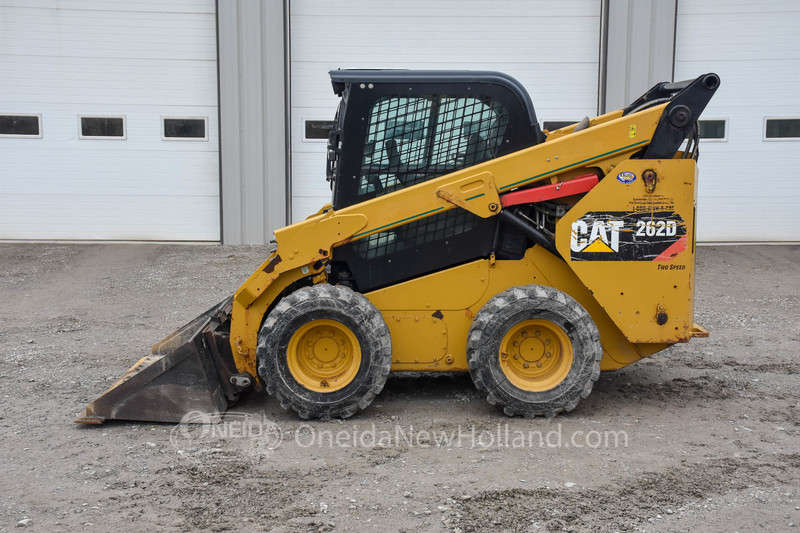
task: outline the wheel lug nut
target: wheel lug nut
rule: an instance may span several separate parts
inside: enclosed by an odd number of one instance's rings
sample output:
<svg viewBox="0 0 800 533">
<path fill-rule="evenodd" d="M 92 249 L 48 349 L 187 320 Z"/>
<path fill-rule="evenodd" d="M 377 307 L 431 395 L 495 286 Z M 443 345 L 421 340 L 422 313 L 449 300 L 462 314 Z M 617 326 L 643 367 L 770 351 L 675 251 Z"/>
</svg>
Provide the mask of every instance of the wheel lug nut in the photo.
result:
<svg viewBox="0 0 800 533">
<path fill-rule="evenodd" d="M 551 341 L 549 340 L 551 339 L 545 339 L 544 343 L 546 344 L 544 345 L 549 345 Z"/>
<path fill-rule="evenodd" d="M 527 337 L 528 334 L 527 331 L 523 331 L 521 335 L 524 337 Z"/>
<path fill-rule="evenodd" d="M 551 353 L 550 352 L 546 352 L 545 355 L 546 358 L 550 358 L 551 357 Z"/>
<path fill-rule="evenodd" d="M 538 362 L 537 365 L 538 368 L 541 368 L 542 367 L 542 363 L 540 362 Z"/>
<path fill-rule="evenodd" d="M 518 360 L 519 359 L 519 355 L 517 354 L 516 354 L 513 356 L 515 360 Z"/>
<path fill-rule="evenodd" d="M 525 362 L 523 365 L 524 368 L 529 368 L 530 364 L 529 366 L 529 363 Z"/>
<path fill-rule="evenodd" d="M 535 336 L 538 337 L 541 335 L 540 331 L 538 330 L 535 331 Z"/>
</svg>

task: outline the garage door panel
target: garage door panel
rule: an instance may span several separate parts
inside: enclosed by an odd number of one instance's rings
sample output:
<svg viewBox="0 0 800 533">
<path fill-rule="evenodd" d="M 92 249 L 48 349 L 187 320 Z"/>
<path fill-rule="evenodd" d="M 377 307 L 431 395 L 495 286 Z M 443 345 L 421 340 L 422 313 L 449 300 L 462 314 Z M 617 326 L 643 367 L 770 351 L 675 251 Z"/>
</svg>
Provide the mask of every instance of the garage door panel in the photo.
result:
<svg viewBox="0 0 800 533">
<path fill-rule="evenodd" d="M 193 168 L 188 166 L 186 175 L 177 175 L 165 163 L 160 170 L 140 165 L 132 165 L 123 171 L 87 165 L 63 171 L 56 164 L 44 165 L 38 173 L 26 173 L 10 167 L 6 172 L 10 178 L 9 185 L 3 187 L 3 194 L 25 196 L 32 190 L 36 190 L 36 198 L 31 199 L 34 203 L 41 194 L 57 194 L 72 195 L 79 194 L 86 199 L 84 208 L 92 210 L 94 202 L 92 197 L 115 195 L 122 197 L 147 195 L 171 197 L 187 196 L 186 189 L 191 189 L 194 194 L 213 196 L 217 196 L 219 185 L 216 180 L 198 181 L 191 171 L 202 171 L 202 165 L 212 165 L 215 161 L 199 159 Z M 61 176 L 59 180 L 53 180 L 46 175 L 57 173 Z M 137 174 L 136 179 L 130 179 L 133 173 Z"/>
<path fill-rule="evenodd" d="M 795 12 L 800 12 L 800 5 L 794 0 L 774 0 L 758 2 L 752 2 L 752 0 L 705 0 L 696 2 L 681 0 L 678 13 L 682 16 L 690 16 L 694 17 L 701 16 L 718 15 L 722 16 L 729 15 L 747 15 L 747 18 L 769 14 L 783 14 Z M 738 21 L 733 18 L 733 22 Z"/>
<path fill-rule="evenodd" d="M 417 68 L 418 63 L 446 65 L 451 63 L 446 57 L 457 55 L 463 58 L 453 60 L 458 64 L 470 66 L 470 70 L 475 70 L 474 64 L 491 64 L 496 71 L 499 65 L 519 63 L 508 57 L 519 53 L 520 48 L 533 51 L 536 47 L 552 47 L 553 43 L 549 40 L 541 42 L 532 47 L 533 38 L 519 41 L 512 40 L 483 45 L 476 49 L 471 39 L 442 41 L 436 44 L 436 52 L 432 55 L 431 48 L 426 43 L 432 39 L 429 32 L 423 32 L 415 36 L 397 35 L 397 42 L 407 38 L 415 40 L 416 45 L 396 45 L 394 52 L 399 57 L 391 61 L 392 44 L 381 47 L 367 45 L 371 41 L 385 42 L 379 34 L 367 39 L 356 48 L 337 53 L 318 54 L 316 50 L 310 49 L 306 52 L 314 54 L 315 59 L 335 68 L 366 64 L 375 64 L 386 69 L 387 62 L 403 64 L 399 68 Z M 564 62 L 593 63 L 597 65 L 597 48 L 593 49 L 565 51 L 558 59 L 549 58 L 536 62 L 545 65 L 558 65 Z M 297 50 L 293 49 L 293 55 L 300 54 L 303 50 Z M 353 56 L 352 60 L 347 60 L 347 55 Z M 298 39 L 303 37 L 299 35 L 294 35 Z M 431 32 L 435 32 L 436 28 L 431 28 Z M 437 61 L 436 57 L 445 58 Z M 577 29 L 579 32 L 588 30 Z M 597 35 L 596 28 L 593 34 Z"/>
<path fill-rule="evenodd" d="M 727 119 L 727 142 L 700 141 L 700 177 L 698 191 L 698 240 L 716 242 L 767 241 L 798 241 L 797 236 L 787 227 L 800 202 L 800 185 L 796 176 L 800 163 L 800 141 L 764 141 L 764 117 L 800 117 L 800 95 L 796 89 L 800 74 L 800 37 L 796 31 L 800 20 L 800 4 L 773 0 L 754 3 L 704 0 L 679 0 L 677 21 L 675 79 L 687 79 L 712 70 L 721 75 L 722 85 L 704 113 L 703 118 Z"/>
<path fill-rule="evenodd" d="M 292 205 L 293 215 L 295 218 L 295 222 L 303 220 L 306 217 L 316 212 L 324 205 L 330 202 L 330 197 L 312 196 L 299 196 L 293 195 L 292 200 Z M 305 213 L 304 216 L 297 215 L 300 213 Z"/>
<path fill-rule="evenodd" d="M 763 119 L 764 110 L 772 108 L 784 112 L 787 105 L 797 107 L 800 103 L 800 92 L 786 89 L 798 82 L 797 76 L 800 71 L 800 49 L 796 59 L 768 60 L 730 62 L 709 60 L 705 61 L 682 61 L 675 75 L 676 80 L 692 78 L 704 73 L 713 71 L 720 75 L 722 83 L 704 114 L 708 116 L 713 112 L 715 117 L 721 112 L 737 111 L 736 116 L 744 116 L 755 115 Z"/>
<path fill-rule="evenodd" d="M 434 3 L 427 0 L 409 0 L 398 2 L 379 0 L 357 5 L 353 8 L 354 2 L 346 0 L 337 0 L 322 3 L 310 1 L 297 3 L 292 6 L 292 16 L 314 16 L 335 17 L 347 12 L 347 19 L 366 18 L 371 20 L 373 16 L 397 17 L 402 16 L 415 16 L 418 21 L 426 17 L 438 19 L 440 25 L 445 25 L 456 16 L 460 18 L 475 18 L 483 20 L 494 18 L 502 18 L 504 22 L 534 8 L 540 17 L 579 17 L 587 15 L 587 9 L 594 9 L 596 2 L 584 0 L 559 0 L 559 2 L 481 2 L 478 9 L 467 10 L 464 5 L 469 3 L 462 0 L 438 0 Z"/>
<path fill-rule="evenodd" d="M 164 50 L 169 50 L 170 57 L 178 59 L 210 60 L 216 57 L 216 43 L 207 39 L 208 34 L 216 32 L 215 19 L 207 13 L 160 13 L 119 10 L 115 12 L 114 7 L 124 7 L 107 3 L 95 4 L 95 9 L 89 12 L 77 9 L 71 3 L 64 8 L 36 9 L 29 7 L 8 7 L 4 1 L 4 28 L 0 35 L 0 45 L 5 54 L 26 56 L 33 55 L 70 57 L 164 58 Z"/>
<path fill-rule="evenodd" d="M 307 196 L 310 195 L 319 195 L 321 188 L 323 192 L 327 189 L 330 197 L 330 189 L 329 184 L 326 180 L 326 163 L 324 158 L 310 157 L 299 157 L 297 160 L 297 167 L 292 169 L 294 178 L 292 183 L 293 189 L 293 193 Z"/>
<path fill-rule="evenodd" d="M 134 2 L 127 0 L 103 0 L 103 7 L 107 9 L 111 8 L 121 12 L 151 12 L 156 11 L 160 13 L 185 12 L 193 12 L 215 14 L 214 2 L 199 2 L 195 0 L 141 0 Z M 64 0 L 3 0 L 2 5 L 39 9 L 64 7 Z M 69 8 L 84 11 L 95 11 L 99 8 L 97 0 L 69 0 Z"/>
<path fill-rule="evenodd" d="M 214 60 L 185 62 L 166 59 L 150 60 L 123 60 L 119 58 L 70 58 L 10 56 L 3 56 L 4 79 L 0 80 L 0 102 L 32 102 L 60 104 L 69 103 L 128 105 L 186 105 L 188 93 L 197 101 L 213 103 L 216 99 L 216 64 Z"/>
<path fill-rule="evenodd" d="M 428 43 L 434 34 L 442 30 L 434 24 L 428 27 L 409 20 L 409 24 L 422 27 L 416 32 L 405 31 L 394 35 L 378 31 L 371 35 L 367 32 L 363 32 L 363 25 L 355 25 L 349 29 L 342 27 L 342 31 L 366 33 L 363 41 L 352 48 L 343 50 L 353 55 L 358 54 L 358 62 L 386 62 L 387 54 L 392 54 L 392 47 L 397 48 L 394 52 L 402 57 L 405 62 L 431 62 L 436 56 L 445 58 L 457 54 L 463 57 L 462 62 L 466 64 L 479 63 L 516 63 L 508 57 L 520 48 L 531 49 L 537 46 L 553 46 L 552 38 L 537 38 L 535 32 L 548 32 L 547 28 L 524 27 L 517 30 L 509 28 L 510 37 L 501 39 L 481 41 L 480 46 L 475 46 L 476 36 L 484 34 L 485 30 L 478 27 L 471 29 L 465 29 L 465 35 L 437 42 L 434 54 Z M 588 47 L 566 47 L 558 58 L 545 58 L 540 62 L 546 64 L 557 64 L 563 62 L 597 62 L 597 49 Z M 343 60 L 342 53 L 330 50 L 323 53 L 310 47 L 306 50 L 301 46 L 297 53 L 313 53 L 319 61 L 339 63 Z M 590 24 L 570 24 L 565 20 L 561 25 L 578 33 L 585 32 L 597 33 L 597 29 Z M 519 32 L 522 36 L 512 37 L 515 31 Z M 304 38 L 302 34 L 294 36 L 298 39 Z M 397 24 L 401 21 L 385 21 Z"/>
<path fill-rule="evenodd" d="M 140 3 L 109 1 L 87 3 L 75 2 L 18 2 L 0 0 L 0 67 L 0 113 L 41 113 L 41 139 L 0 138 L 0 187 L 4 191 L 0 211 L 0 239 L 106 239 L 216 241 L 220 238 L 219 203 L 219 170 L 216 49 L 216 26 L 213 0 Z M 80 115 L 124 116 L 125 137 L 111 140 L 79 138 Z M 207 140 L 162 140 L 162 117 L 205 118 Z"/>
<path fill-rule="evenodd" d="M 785 197 L 766 198 L 754 196 L 754 197 L 736 197 L 702 198 L 698 201 L 697 228 L 706 232 L 705 242 L 798 242 L 796 227 L 790 221 L 794 219 L 797 208 L 796 200 Z M 716 239 L 715 236 L 726 236 L 722 239 Z"/>
<path fill-rule="evenodd" d="M 183 241 L 208 241 L 208 234 L 218 230 L 219 219 L 207 216 L 219 202 L 218 196 L 167 197 L 163 196 L 149 196 L 123 197 L 117 194 L 105 196 L 99 195 L 92 198 L 93 209 L 78 209 L 86 204 L 86 198 L 82 195 L 52 195 L 40 194 L 32 205 L 10 201 L 7 197 L 0 198 L 0 208 L 4 213 L 4 219 L 0 227 L 0 239 L 12 239 L 127 240 L 175 240 L 175 232 L 179 231 Z M 31 218 L 46 218 L 54 223 L 46 237 L 30 222 Z M 119 218 L 137 221 L 121 229 Z"/>
</svg>

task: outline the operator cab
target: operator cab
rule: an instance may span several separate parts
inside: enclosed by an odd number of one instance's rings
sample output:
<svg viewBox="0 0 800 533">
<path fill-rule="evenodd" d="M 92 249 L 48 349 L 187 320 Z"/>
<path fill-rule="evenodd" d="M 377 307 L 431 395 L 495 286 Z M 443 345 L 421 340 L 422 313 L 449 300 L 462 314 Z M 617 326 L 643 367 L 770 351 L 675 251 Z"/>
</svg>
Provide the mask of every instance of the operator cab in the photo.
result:
<svg viewBox="0 0 800 533">
<path fill-rule="evenodd" d="M 336 70 L 330 72 L 334 92 L 342 97 L 329 139 L 327 177 L 332 183 L 334 209 L 339 209 L 532 146 L 544 140 L 529 95 L 520 83 L 504 73 L 475 71 L 367 70 Z"/>
<path fill-rule="evenodd" d="M 337 210 L 478 164 L 544 142 L 529 95 L 521 84 L 509 76 L 498 72 L 389 70 L 336 70 L 330 72 L 334 91 L 341 99 L 329 140 L 327 175 L 333 190 L 332 207 Z M 344 283 L 365 292 L 496 253 L 498 258 L 520 258 L 525 251 L 525 238 L 513 228 L 500 227 L 496 217 L 483 219 L 465 210 L 453 209 L 410 222 L 334 248 L 331 267 L 331 282 Z"/>
</svg>

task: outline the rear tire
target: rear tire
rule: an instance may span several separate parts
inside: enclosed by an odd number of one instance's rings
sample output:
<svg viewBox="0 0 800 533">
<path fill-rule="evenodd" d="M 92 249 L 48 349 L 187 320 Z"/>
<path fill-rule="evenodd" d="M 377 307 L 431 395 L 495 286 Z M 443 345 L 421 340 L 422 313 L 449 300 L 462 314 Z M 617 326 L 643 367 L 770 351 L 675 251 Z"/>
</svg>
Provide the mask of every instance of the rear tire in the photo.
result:
<svg viewBox="0 0 800 533">
<path fill-rule="evenodd" d="M 388 377 L 391 364 L 391 342 L 388 328 L 378 309 L 364 296 L 346 287 L 318 284 L 313 286 L 301 288 L 282 299 L 269 314 L 260 331 L 258 349 L 258 372 L 266 384 L 267 392 L 276 397 L 283 408 L 295 411 L 302 418 L 346 418 L 367 407 L 381 391 Z"/>
<path fill-rule="evenodd" d="M 553 288 L 535 285 L 514 287 L 496 295 L 478 312 L 468 334 L 467 356 L 470 374 L 477 389 L 483 393 L 491 404 L 498 406 L 509 416 L 519 415 L 529 417 L 540 415 L 551 417 L 563 411 L 572 411 L 581 399 L 589 396 L 594 382 L 598 379 L 603 352 L 598 329 L 585 309 L 571 297 Z"/>
</svg>

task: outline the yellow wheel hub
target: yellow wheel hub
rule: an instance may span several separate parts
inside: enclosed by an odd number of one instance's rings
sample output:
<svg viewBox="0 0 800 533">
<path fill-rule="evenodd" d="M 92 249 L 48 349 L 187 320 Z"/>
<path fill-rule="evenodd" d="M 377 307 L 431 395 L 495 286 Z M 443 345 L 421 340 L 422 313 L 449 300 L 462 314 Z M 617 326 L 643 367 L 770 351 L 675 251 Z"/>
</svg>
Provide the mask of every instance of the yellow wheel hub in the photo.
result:
<svg viewBox="0 0 800 533">
<path fill-rule="evenodd" d="M 287 351 L 288 368 L 294 379 L 304 387 L 315 392 L 332 392 L 342 389 L 354 379 L 361 365 L 361 349 L 356 337 L 350 329 L 338 321 L 326 319 L 310 321 L 298 329 L 290 340 Z"/>
<path fill-rule="evenodd" d="M 527 391 L 540 392 L 552 389 L 561 383 L 569 373 L 573 363 L 573 351 L 571 342 L 565 331 L 557 325 L 547 320 L 536 319 L 521 322 L 512 327 L 501 340 L 499 356 L 500 366 L 505 375 L 514 386 Z"/>
</svg>

